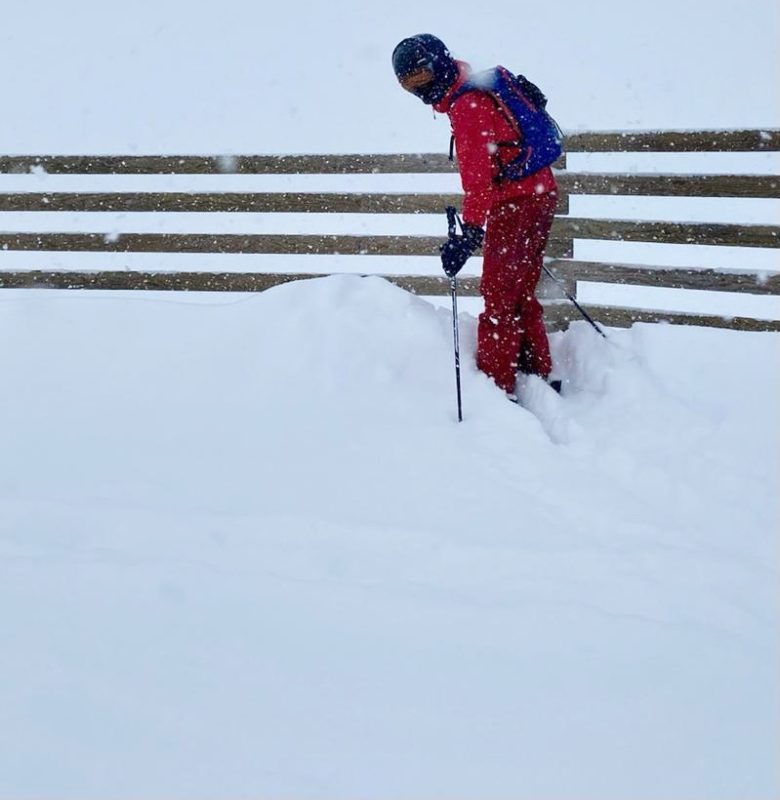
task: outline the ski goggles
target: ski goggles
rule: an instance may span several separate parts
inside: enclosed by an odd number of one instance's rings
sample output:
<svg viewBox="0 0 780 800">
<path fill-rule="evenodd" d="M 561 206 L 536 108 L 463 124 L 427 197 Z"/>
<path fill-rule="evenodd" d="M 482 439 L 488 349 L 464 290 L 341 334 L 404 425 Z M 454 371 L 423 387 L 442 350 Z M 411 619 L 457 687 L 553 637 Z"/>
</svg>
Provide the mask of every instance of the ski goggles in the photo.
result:
<svg viewBox="0 0 780 800">
<path fill-rule="evenodd" d="M 434 72 L 428 67 L 422 67 L 411 72 L 398 79 L 401 85 L 405 90 L 417 95 L 422 89 L 434 80 Z"/>
</svg>

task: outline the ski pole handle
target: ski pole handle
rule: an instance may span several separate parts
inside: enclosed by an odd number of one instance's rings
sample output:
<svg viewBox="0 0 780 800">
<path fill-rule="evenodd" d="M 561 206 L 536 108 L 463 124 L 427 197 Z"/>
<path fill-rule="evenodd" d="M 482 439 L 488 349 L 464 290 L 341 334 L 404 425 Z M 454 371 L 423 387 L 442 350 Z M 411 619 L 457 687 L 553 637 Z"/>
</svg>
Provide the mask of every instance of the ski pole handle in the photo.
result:
<svg viewBox="0 0 780 800">
<path fill-rule="evenodd" d="M 451 238 L 456 235 L 456 208 L 452 206 L 446 207 L 446 212 L 448 224 L 448 236 Z"/>
</svg>

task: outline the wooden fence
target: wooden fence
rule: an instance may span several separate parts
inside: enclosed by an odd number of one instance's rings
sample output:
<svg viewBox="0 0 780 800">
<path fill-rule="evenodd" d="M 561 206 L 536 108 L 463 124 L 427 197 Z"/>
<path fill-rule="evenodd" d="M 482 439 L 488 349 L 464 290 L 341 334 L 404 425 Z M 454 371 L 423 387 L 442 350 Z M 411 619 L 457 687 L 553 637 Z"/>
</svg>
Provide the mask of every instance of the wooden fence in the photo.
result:
<svg viewBox="0 0 780 800">
<path fill-rule="evenodd" d="M 771 248 L 780 248 L 780 226 L 611 220 L 568 216 L 571 195 L 749 198 L 780 198 L 780 175 L 690 175 L 587 173 L 569 172 L 563 159 L 556 165 L 561 197 L 547 252 L 548 264 L 569 294 L 576 295 L 578 281 L 771 295 L 780 294 L 780 274 L 765 275 L 697 268 L 664 268 L 576 260 L 573 256 L 574 239 Z M 297 192 L 46 192 L 0 193 L 0 212 L 213 212 L 409 214 L 441 213 L 446 205 L 460 205 L 458 194 Z M 435 256 L 442 237 L 411 235 L 330 235 L 131 233 L 108 236 L 102 233 L 0 233 L 2 251 L 161 253 L 325 254 Z M 398 155 L 202 156 L 0 156 L 0 173 L 25 174 L 37 172 L 59 175 L 158 175 L 446 173 L 457 169 L 443 154 Z M 159 289 L 225 291 L 258 291 L 292 280 L 320 277 L 322 273 L 275 273 L 103 270 L 99 271 L 3 270 L 0 260 L 0 288 Z M 578 133 L 567 136 L 568 153 L 685 152 L 760 152 L 780 150 L 780 130 L 758 131 L 629 133 Z M 780 330 L 780 322 L 734 317 L 641 311 L 625 308 L 588 306 L 588 310 L 605 325 L 627 326 L 636 321 L 665 321 L 753 330 Z M 384 276 L 418 295 L 446 294 L 449 286 L 443 277 L 416 275 Z M 548 324 L 557 329 L 578 316 L 569 304 L 549 301 L 561 290 L 546 279 L 539 294 L 545 299 Z M 463 278 L 460 290 L 467 295 L 478 295 L 478 278 Z"/>
</svg>

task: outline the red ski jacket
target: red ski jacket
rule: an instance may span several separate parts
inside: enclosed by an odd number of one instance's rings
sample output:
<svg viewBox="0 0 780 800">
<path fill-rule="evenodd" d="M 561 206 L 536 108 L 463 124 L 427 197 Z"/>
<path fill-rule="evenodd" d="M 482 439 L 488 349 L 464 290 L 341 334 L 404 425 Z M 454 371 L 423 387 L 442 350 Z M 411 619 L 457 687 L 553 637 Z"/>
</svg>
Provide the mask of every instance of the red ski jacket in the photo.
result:
<svg viewBox="0 0 780 800">
<path fill-rule="evenodd" d="M 463 62 L 458 62 L 459 77 L 446 95 L 434 108 L 438 112 L 448 114 L 452 128 L 464 194 L 463 217 L 465 223 L 484 227 L 491 208 L 513 197 L 531 194 L 542 194 L 555 191 L 557 187 L 552 170 L 548 167 L 517 181 L 497 180 L 500 173 L 499 154 L 503 163 L 511 161 L 519 152 L 517 148 L 498 147 L 499 142 L 517 141 L 517 133 L 487 94 L 479 92 L 468 92 L 452 101 L 452 96 L 469 77 L 470 67 Z"/>
</svg>

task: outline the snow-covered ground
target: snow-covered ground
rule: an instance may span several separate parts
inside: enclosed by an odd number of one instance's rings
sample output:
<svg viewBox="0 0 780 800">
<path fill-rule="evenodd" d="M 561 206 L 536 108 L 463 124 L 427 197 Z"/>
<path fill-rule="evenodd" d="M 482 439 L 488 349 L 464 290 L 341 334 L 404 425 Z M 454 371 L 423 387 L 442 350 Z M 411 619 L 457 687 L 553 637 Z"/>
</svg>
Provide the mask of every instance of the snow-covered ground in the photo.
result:
<svg viewBox="0 0 780 800">
<path fill-rule="evenodd" d="M 534 382 L 524 388 L 524 401 L 535 413 L 511 404 L 473 367 L 474 318 L 462 314 L 465 422 L 456 423 L 450 316 L 378 279 L 343 276 L 289 285 L 255 296 L 4 291 L 0 296 L 0 371 L 5 389 L 0 404 L 0 795 L 9 797 L 270 796 L 286 797 L 771 798 L 778 796 L 778 488 L 780 446 L 778 336 L 643 324 L 601 340 L 584 322 L 553 338 L 556 370 L 565 381 L 562 399 Z"/>
</svg>

